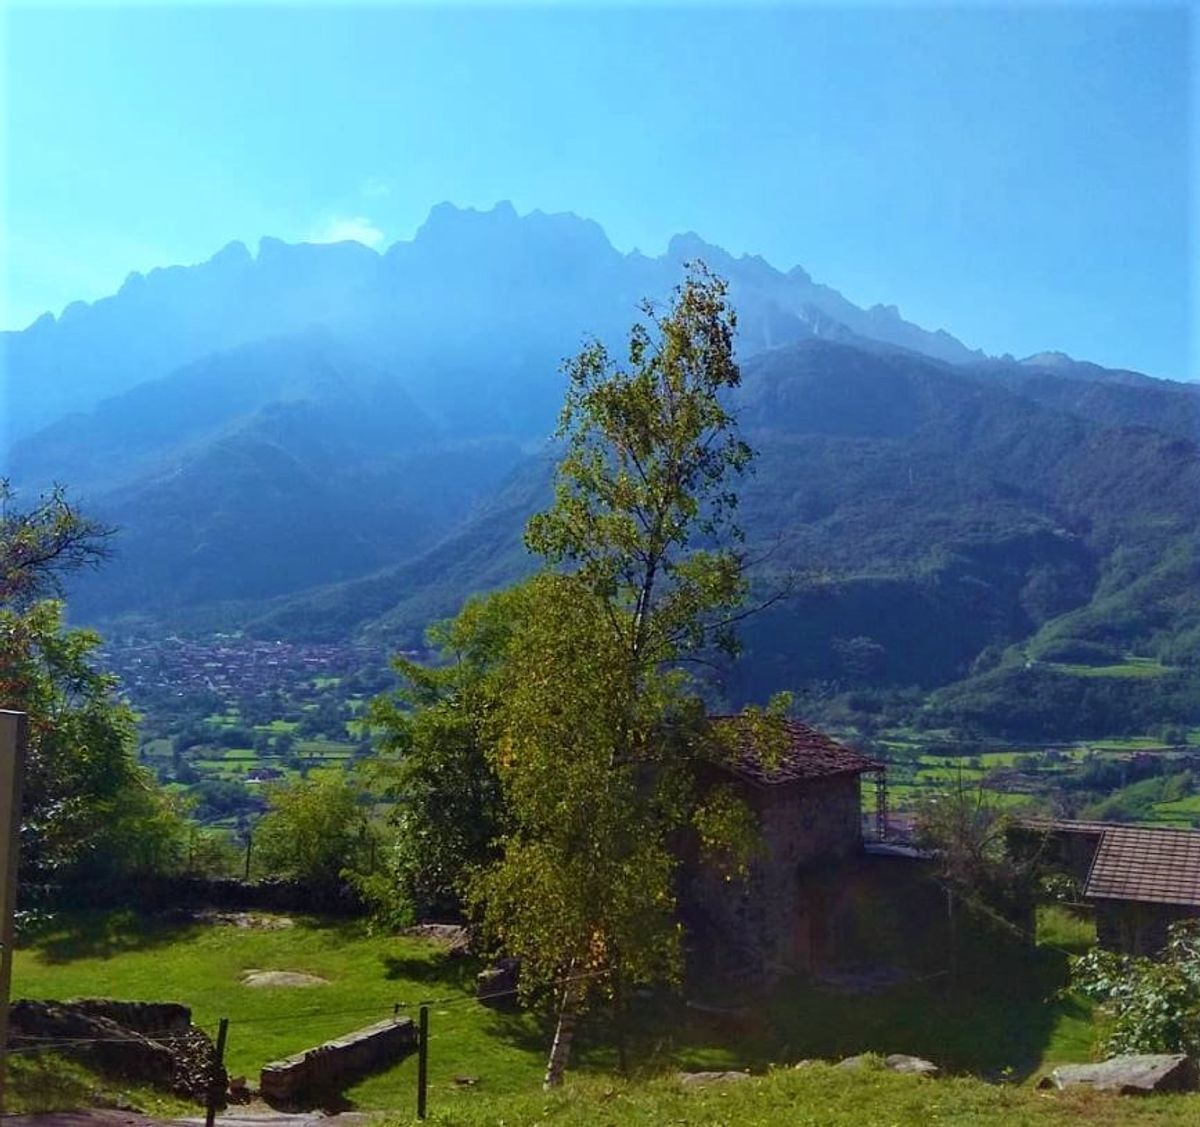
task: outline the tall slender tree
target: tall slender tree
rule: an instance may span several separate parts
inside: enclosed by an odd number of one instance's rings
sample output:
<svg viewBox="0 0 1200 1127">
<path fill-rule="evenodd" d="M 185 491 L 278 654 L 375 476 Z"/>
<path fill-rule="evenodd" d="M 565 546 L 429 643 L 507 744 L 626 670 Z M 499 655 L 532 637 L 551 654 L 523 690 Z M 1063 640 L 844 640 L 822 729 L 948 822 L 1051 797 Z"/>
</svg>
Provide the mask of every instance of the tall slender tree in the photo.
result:
<svg viewBox="0 0 1200 1127">
<path fill-rule="evenodd" d="M 616 363 L 602 343 L 592 342 L 567 364 L 568 390 L 558 432 L 565 444 L 552 507 L 529 521 L 526 544 L 556 569 L 527 583 L 509 642 L 489 745 L 510 820 L 497 862 L 478 873 L 471 891 L 490 929 L 507 951 L 520 957 L 525 985 L 552 984 L 562 1002 L 545 1085 L 561 1084 L 578 1012 L 598 992 L 619 1002 L 630 981 L 676 979 L 681 969 L 680 933 L 675 911 L 673 834 L 689 822 L 708 844 L 743 857 L 753 836 L 748 812 L 726 792 L 695 793 L 691 760 L 709 737 L 701 706 L 679 665 L 681 658 L 713 645 L 732 646 L 731 624 L 746 591 L 732 480 L 747 468 L 752 452 L 739 436 L 726 398 L 741 381 L 732 349 L 736 322 L 723 282 L 695 263 L 665 312 L 645 302 L 642 321 L 630 331 L 626 363 Z"/>
</svg>

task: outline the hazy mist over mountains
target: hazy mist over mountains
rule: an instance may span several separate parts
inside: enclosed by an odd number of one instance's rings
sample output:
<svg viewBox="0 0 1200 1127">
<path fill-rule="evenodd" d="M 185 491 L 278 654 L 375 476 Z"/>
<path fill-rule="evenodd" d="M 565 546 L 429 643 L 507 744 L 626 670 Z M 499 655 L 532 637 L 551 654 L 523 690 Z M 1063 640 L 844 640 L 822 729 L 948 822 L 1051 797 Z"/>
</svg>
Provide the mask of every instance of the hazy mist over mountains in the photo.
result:
<svg viewBox="0 0 1200 1127">
<path fill-rule="evenodd" d="M 1004 647 L 1048 645 L 1065 637 L 1168 651 L 1200 631 L 1200 388 L 1045 353 L 1022 360 L 982 356 L 947 333 L 908 323 L 893 305 L 862 310 L 797 267 L 783 273 L 759 257 L 733 257 L 691 233 L 674 237 L 661 257 L 615 251 L 598 224 L 568 214 L 520 216 L 504 202 L 485 212 L 438 205 L 414 237 L 378 253 L 360 244 L 231 243 L 203 264 L 132 274 L 117 294 L 3 336 L 7 381 L 7 472 L 25 496 L 63 481 L 93 514 L 120 527 L 115 561 L 72 585 L 72 614 L 113 628 L 243 628 L 267 637 L 371 638 L 387 644 L 419 645 L 424 627 L 474 592 L 511 581 L 532 566 L 520 543 L 524 518 L 546 500 L 553 457 L 547 445 L 564 389 L 559 364 L 593 334 L 620 350 L 640 299 L 664 300 L 694 258 L 730 281 L 745 379 L 737 404 L 759 466 L 741 488 L 748 543 L 767 560 L 754 579 L 762 589 L 788 571 L 808 577 L 792 599 L 750 625 L 747 658 L 726 691 L 744 700 L 820 678 L 933 688 L 988 674 Z M 872 661 L 846 666 L 847 647 Z"/>
<path fill-rule="evenodd" d="M 8 414 L 11 439 L 20 439 L 66 412 L 88 410 L 104 399 L 216 352 L 320 325 L 373 361 L 382 361 L 427 405 L 456 425 L 483 426 L 452 394 L 465 369 L 491 368 L 493 385 L 514 378 L 542 397 L 535 411 L 501 393 L 488 405 L 521 429 L 538 432 L 546 422 L 540 408 L 556 402 L 555 372 L 562 357 L 576 349 L 583 333 L 619 337 L 641 297 L 664 298 L 679 280 L 683 262 L 700 257 L 729 280 L 741 318 L 740 341 L 744 355 L 814 336 L 845 338 L 855 334 L 959 364 L 981 358 L 945 332 L 928 332 L 904 320 L 894 306 L 862 310 L 797 268 L 784 274 L 756 256 L 735 259 L 693 234 L 678 235 L 659 258 L 616 252 L 598 225 L 570 214 L 520 216 L 503 202 L 485 213 L 444 204 L 435 207 L 414 238 L 377 253 L 356 242 L 293 245 L 264 237 L 254 255 L 241 243 L 230 243 L 203 264 L 131 274 L 117 294 L 89 305 L 74 302 L 57 319 L 47 313 L 24 331 L 2 334 L 9 374 Z"/>
</svg>

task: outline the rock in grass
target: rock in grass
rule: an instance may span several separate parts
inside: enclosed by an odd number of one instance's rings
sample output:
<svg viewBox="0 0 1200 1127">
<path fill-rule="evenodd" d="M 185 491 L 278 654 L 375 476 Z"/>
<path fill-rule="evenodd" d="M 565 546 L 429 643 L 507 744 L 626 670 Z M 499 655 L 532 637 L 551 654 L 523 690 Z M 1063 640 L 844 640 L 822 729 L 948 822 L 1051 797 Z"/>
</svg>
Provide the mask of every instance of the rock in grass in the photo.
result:
<svg viewBox="0 0 1200 1127">
<path fill-rule="evenodd" d="M 925 1059 L 904 1054 L 891 1054 L 884 1059 L 884 1066 L 889 1070 L 900 1073 L 920 1075 L 935 1078 L 940 1075 L 940 1068 L 935 1064 Z"/>
<path fill-rule="evenodd" d="M 1040 1086 L 1062 1089 L 1073 1087 L 1087 1087 L 1103 1091 L 1114 1091 L 1123 1094 L 1147 1094 L 1159 1092 L 1184 1092 L 1196 1090 L 1198 1082 L 1196 1063 L 1184 1054 L 1146 1054 L 1118 1056 L 1097 1064 L 1067 1065 L 1056 1068 Z"/>
<path fill-rule="evenodd" d="M 678 1074 L 678 1080 L 685 1087 L 701 1086 L 721 1083 L 742 1081 L 750 1079 L 750 1073 L 730 1070 L 721 1071 L 682 1072 Z"/>
<path fill-rule="evenodd" d="M 846 1070 L 869 1069 L 884 1069 L 900 1073 L 933 1077 L 940 1075 L 940 1070 L 938 1066 L 925 1059 L 905 1054 L 892 1054 L 882 1058 L 872 1053 L 864 1053 L 841 1060 L 835 1067 Z"/>
<path fill-rule="evenodd" d="M 881 1065 L 880 1059 L 875 1055 L 868 1052 L 843 1059 L 837 1063 L 835 1067 L 846 1070 L 871 1069 L 878 1069 Z"/>
</svg>

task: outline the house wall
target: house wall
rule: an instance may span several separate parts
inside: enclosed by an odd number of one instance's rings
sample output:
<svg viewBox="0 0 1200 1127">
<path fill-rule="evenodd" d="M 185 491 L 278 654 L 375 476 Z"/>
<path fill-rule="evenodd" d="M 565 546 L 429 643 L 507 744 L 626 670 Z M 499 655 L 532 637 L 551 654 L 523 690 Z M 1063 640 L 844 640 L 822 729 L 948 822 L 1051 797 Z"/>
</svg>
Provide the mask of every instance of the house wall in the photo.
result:
<svg viewBox="0 0 1200 1127">
<path fill-rule="evenodd" d="M 744 789 L 742 793 L 758 815 L 762 836 L 762 852 L 745 879 L 731 879 L 707 866 L 691 864 L 682 900 L 693 948 L 693 964 L 700 972 L 759 982 L 788 973 L 811 970 L 829 958 L 830 923 L 845 883 L 843 864 L 858 855 L 862 846 L 860 784 L 857 776 L 850 776 Z"/>
<path fill-rule="evenodd" d="M 1151 904 L 1105 899 L 1095 899 L 1097 940 L 1100 947 L 1128 954 L 1154 956 L 1166 945 L 1169 926 L 1176 921 L 1200 916 L 1197 911 L 1181 906 Z"/>
</svg>

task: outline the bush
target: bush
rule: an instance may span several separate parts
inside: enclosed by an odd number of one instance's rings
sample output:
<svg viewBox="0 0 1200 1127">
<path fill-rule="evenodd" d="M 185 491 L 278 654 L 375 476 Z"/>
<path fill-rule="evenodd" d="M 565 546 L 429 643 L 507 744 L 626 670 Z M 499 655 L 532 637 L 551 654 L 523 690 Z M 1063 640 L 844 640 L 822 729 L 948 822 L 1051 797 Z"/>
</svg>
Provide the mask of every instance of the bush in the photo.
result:
<svg viewBox="0 0 1200 1127">
<path fill-rule="evenodd" d="M 1075 961 L 1072 973 L 1073 987 L 1100 1003 L 1113 1020 L 1105 1046 L 1108 1053 L 1175 1053 L 1200 1054 L 1200 920 L 1173 924 L 1168 942 L 1159 960 L 1095 950 Z"/>
</svg>

